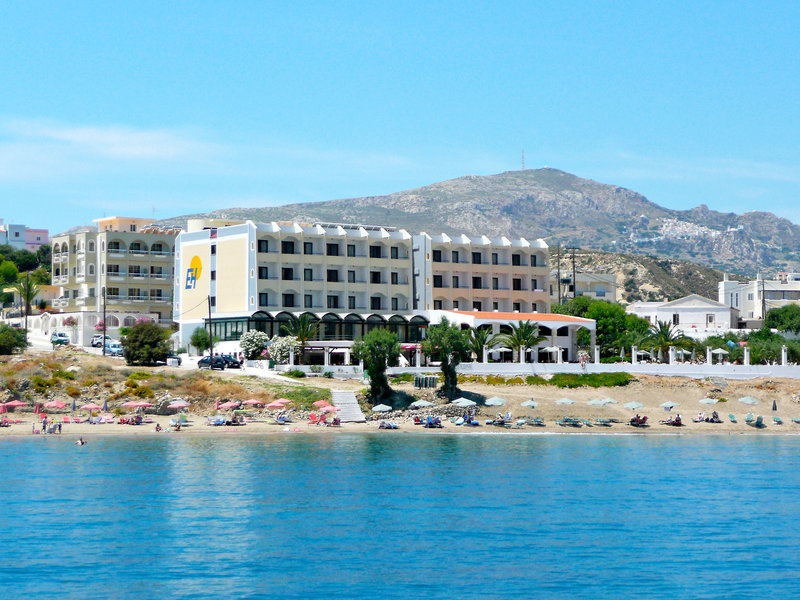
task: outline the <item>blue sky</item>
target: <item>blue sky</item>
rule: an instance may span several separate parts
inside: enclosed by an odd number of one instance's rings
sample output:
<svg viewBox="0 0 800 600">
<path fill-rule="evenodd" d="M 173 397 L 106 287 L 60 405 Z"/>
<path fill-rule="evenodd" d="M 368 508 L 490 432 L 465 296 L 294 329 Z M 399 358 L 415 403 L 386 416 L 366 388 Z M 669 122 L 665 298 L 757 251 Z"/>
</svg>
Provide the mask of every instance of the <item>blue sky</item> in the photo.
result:
<svg viewBox="0 0 800 600">
<path fill-rule="evenodd" d="M 490 174 L 519 168 L 522 148 L 529 168 L 548 166 L 632 189 L 669 208 L 688 208 L 704 203 L 720 211 L 769 210 L 800 223 L 800 63 L 797 44 L 800 10 L 798 3 L 583 2 L 542 4 L 527 2 L 395 2 L 213 3 L 195 2 L 80 3 L 3 3 L 0 14 L 0 218 L 59 231 L 111 214 L 166 217 L 233 206 L 260 206 L 390 193 L 468 174 Z"/>
</svg>

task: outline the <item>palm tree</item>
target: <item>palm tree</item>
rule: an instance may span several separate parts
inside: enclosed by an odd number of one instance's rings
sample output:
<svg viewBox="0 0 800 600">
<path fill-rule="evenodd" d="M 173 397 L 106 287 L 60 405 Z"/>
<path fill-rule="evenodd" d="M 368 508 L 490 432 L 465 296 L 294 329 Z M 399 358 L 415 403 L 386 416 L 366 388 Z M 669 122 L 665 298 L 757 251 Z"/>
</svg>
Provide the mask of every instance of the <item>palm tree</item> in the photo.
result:
<svg viewBox="0 0 800 600">
<path fill-rule="evenodd" d="M 299 317 L 294 317 L 282 326 L 282 331 L 285 335 L 296 337 L 300 344 L 300 349 L 299 364 L 303 364 L 303 360 L 306 346 L 308 341 L 317 337 L 319 332 L 320 326 L 319 321 L 315 320 L 308 314 L 304 314 Z"/>
<path fill-rule="evenodd" d="M 643 343 L 648 347 L 655 350 L 667 351 L 670 346 L 683 346 L 688 344 L 691 340 L 685 335 L 675 326 L 667 321 L 658 321 L 651 326 L 648 334 Z"/>
<path fill-rule="evenodd" d="M 469 347 L 472 353 L 474 353 L 478 361 L 482 360 L 484 347 L 492 348 L 497 342 L 496 336 L 492 334 L 490 329 L 486 327 L 470 330 Z"/>
<path fill-rule="evenodd" d="M 21 299 L 25 304 L 25 315 L 30 315 L 33 301 L 40 291 L 39 285 L 30 277 L 26 276 L 24 279 L 20 279 L 13 287 L 14 291 L 21 297 Z"/>
<path fill-rule="evenodd" d="M 518 359 L 520 351 L 524 348 L 532 348 L 547 337 L 539 335 L 539 328 L 537 324 L 534 324 L 529 321 L 520 321 L 516 325 L 510 324 L 512 331 L 499 337 L 499 341 L 514 351 Z"/>
</svg>

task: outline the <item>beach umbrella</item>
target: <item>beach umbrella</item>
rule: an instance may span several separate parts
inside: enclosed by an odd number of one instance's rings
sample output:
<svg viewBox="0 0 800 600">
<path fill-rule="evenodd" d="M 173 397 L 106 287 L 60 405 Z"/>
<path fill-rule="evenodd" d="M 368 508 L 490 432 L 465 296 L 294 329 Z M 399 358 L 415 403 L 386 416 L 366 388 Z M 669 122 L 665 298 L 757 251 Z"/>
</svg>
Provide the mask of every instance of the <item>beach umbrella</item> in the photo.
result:
<svg viewBox="0 0 800 600">
<path fill-rule="evenodd" d="M 550 353 L 557 353 L 562 349 L 558 346 L 553 345 L 555 346 L 550 346 L 542 348 L 542 351 Z"/>
<path fill-rule="evenodd" d="M 773 403 L 772 410 L 775 411 L 777 411 L 777 403 L 775 399 L 774 398 Z"/>
<path fill-rule="evenodd" d="M 642 403 L 636 401 L 633 401 L 626 403 L 622 406 L 631 410 L 635 410 L 644 406 Z"/>
<path fill-rule="evenodd" d="M 333 412 L 337 412 L 341 410 L 341 408 L 335 406 L 329 405 L 330 406 L 325 406 L 320 409 L 320 412 L 329 413 Z"/>
<path fill-rule="evenodd" d="M 370 409 L 374 412 L 387 412 L 392 410 L 392 407 L 384 404 L 380 404 L 375 406 Z"/>
<path fill-rule="evenodd" d="M 107 399 L 104 399 L 103 409 L 102 407 L 103 412 L 108 413 L 108 406 Z"/>
<path fill-rule="evenodd" d="M 476 405 L 476 402 L 475 402 L 463 397 L 460 397 L 451 403 L 457 406 L 463 408 L 471 407 Z"/>
<path fill-rule="evenodd" d="M 71 410 L 73 413 L 76 409 L 76 400 L 74 397 L 72 401 L 72 406 Z"/>
<path fill-rule="evenodd" d="M 694 348 L 691 353 L 691 358 L 690 356 L 691 361 L 695 361 L 696 359 L 696 351 Z"/>
<path fill-rule="evenodd" d="M 718 403 L 718 399 L 710 398 L 707 397 L 700 400 L 699 399 L 699 403 L 704 404 L 714 404 Z"/>
<path fill-rule="evenodd" d="M 61 409 L 65 408 L 67 405 L 64 403 L 60 401 L 56 400 L 45 402 L 43 406 L 50 409 L 52 408 Z"/>
<path fill-rule="evenodd" d="M 620 357 L 621 359 L 625 359 L 625 349 L 623 346 L 620 350 Z"/>
<path fill-rule="evenodd" d="M 497 346 L 499 347 L 494 347 L 489 350 L 491 352 L 506 352 L 511 351 L 511 349 L 507 347 L 503 346 Z"/>
<path fill-rule="evenodd" d="M 539 403 L 532 399 L 525 401 L 521 403 L 521 406 L 534 408 L 538 407 Z"/>
<path fill-rule="evenodd" d="M 676 356 L 677 355 L 683 357 L 689 354 L 690 354 L 689 351 L 679 348 L 675 351 Z"/>
<path fill-rule="evenodd" d="M 312 403 L 313 406 L 318 408 L 322 408 L 326 406 L 330 406 L 330 403 L 324 400 L 319 400 Z"/>
<path fill-rule="evenodd" d="M 219 399 L 216 399 L 215 402 L 215 410 L 219 410 L 220 406 Z"/>
<path fill-rule="evenodd" d="M 758 404 L 758 400 L 753 397 L 749 396 L 744 396 L 746 397 L 740 397 L 738 401 L 745 404 L 752 405 Z"/>
<path fill-rule="evenodd" d="M 488 406 L 501 406 L 505 404 L 507 402 L 502 398 L 497 396 L 489 398 L 485 401 L 485 405 Z"/>
<path fill-rule="evenodd" d="M 88 410 L 92 411 L 96 410 L 100 410 L 103 408 L 102 407 L 94 403 L 89 403 L 80 407 L 81 410 Z"/>
<path fill-rule="evenodd" d="M 242 404 L 255 406 L 264 404 L 265 403 L 261 401 L 256 399 L 247 399 L 249 400 L 245 400 Z M 283 403 L 278 401 L 274 401 L 279 403 L 282 407 Z"/>
<path fill-rule="evenodd" d="M 612 404 L 618 404 L 618 403 L 615 399 L 608 397 L 602 399 L 603 405 Z"/>
<path fill-rule="evenodd" d="M 575 404 L 575 401 L 571 399 L 565 397 L 559 399 L 555 401 L 555 404 L 564 405 Z"/>
<path fill-rule="evenodd" d="M 657 359 L 659 363 L 663 362 L 663 352 L 661 348 L 659 347 L 657 355 Z"/>
<path fill-rule="evenodd" d="M 240 405 L 238 401 L 230 401 L 219 405 L 219 409 L 227 410 L 228 409 L 236 408 Z"/>
<path fill-rule="evenodd" d="M 120 406 L 127 408 L 134 408 L 138 405 L 138 401 L 129 401 L 124 403 Z"/>
<path fill-rule="evenodd" d="M 27 406 L 27 403 L 19 401 L 20 400 L 13 400 L 4 404 L 6 405 L 4 406 L 11 407 L 18 407 Z"/>
<path fill-rule="evenodd" d="M 721 348 L 717 348 L 710 352 L 714 355 L 727 355 L 730 353 L 729 352 Z"/>
<path fill-rule="evenodd" d="M 603 406 L 604 404 L 603 400 L 601 399 L 593 399 L 587 402 L 588 405 L 599 406 Z"/>
<path fill-rule="evenodd" d="M 266 405 L 266 408 L 273 409 L 284 409 L 285 407 L 283 403 L 277 401 L 273 401 Z"/>
<path fill-rule="evenodd" d="M 168 408 L 185 408 L 189 407 L 189 403 L 183 400 L 175 400 L 168 405 Z"/>
<path fill-rule="evenodd" d="M 134 404 L 135 409 L 136 408 L 146 408 L 151 407 L 154 405 L 150 403 L 145 401 L 139 401 Z"/>
<path fill-rule="evenodd" d="M 409 405 L 410 407 L 415 408 L 425 408 L 429 407 L 434 406 L 434 403 L 428 401 L 423 399 L 421 399 L 413 402 Z"/>
<path fill-rule="evenodd" d="M 6 406 L 4 403 L 0 402 L 0 414 L 6 414 L 7 412 Z"/>
<path fill-rule="evenodd" d="M 678 403 L 671 401 L 666 401 L 658 405 L 666 409 L 670 409 L 674 407 L 679 406 L 679 403 Z"/>
</svg>

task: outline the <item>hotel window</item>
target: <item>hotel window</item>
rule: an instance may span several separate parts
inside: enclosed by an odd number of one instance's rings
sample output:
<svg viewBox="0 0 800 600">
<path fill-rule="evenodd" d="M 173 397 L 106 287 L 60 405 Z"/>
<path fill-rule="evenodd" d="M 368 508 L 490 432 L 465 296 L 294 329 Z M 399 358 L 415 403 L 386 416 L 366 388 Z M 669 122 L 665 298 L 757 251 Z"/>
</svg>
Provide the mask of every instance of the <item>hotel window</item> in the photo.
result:
<svg viewBox="0 0 800 600">
<path fill-rule="evenodd" d="M 381 282 L 381 272 L 379 271 L 371 271 L 370 274 L 370 283 L 373 284 L 380 284 Z"/>
<path fill-rule="evenodd" d="M 285 293 L 282 295 L 283 305 L 285 307 L 291 308 L 295 306 L 295 294 L 291 293 Z"/>
<path fill-rule="evenodd" d="M 455 250 L 451 252 L 451 258 L 453 263 L 458 263 L 459 261 L 459 252 L 456 250 Z"/>
<path fill-rule="evenodd" d="M 264 266 L 259 266 L 258 269 L 258 278 L 264 280 L 268 279 L 268 267 Z"/>
<path fill-rule="evenodd" d="M 459 302 L 458 300 L 454 300 L 453 303 L 453 308 L 454 310 L 458 310 L 459 308 Z"/>
<path fill-rule="evenodd" d="M 136 232 L 137 228 L 135 224 L 131 224 L 130 227 L 130 232 Z"/>
<path fill-rule="evenodd" d="M 399 309 L 398 310 L 399 303 L 398 298 L 394 297 L 392 298 L 391 299 L 391 310 L 394 311 L 398 311 Z"/>
<path fill-rule="evenodd" d="M 338 270 L 334 269 L 328 269 L 327 272 L 327 281 L 330 282 L 338 282 L 339 280 L 339 274 Z"/>
<path fill-rule="evenodd" d="M 356 255 L 356 249 L 355 244 L 347 244 L 346 252 L 348 257 L 355 257 Z"/>
<path fill-rule="evenodd" d="M 531 311 L 534 312 L 538 312 L 538 306 L 536 302 L 533 302 L 531 305 Z"/>
<path fill-rule="evenodd" d="M 216 279 L 216 270 L 212 270 L 211 272 L 210 270 L 210 279 L 211 281 L 215 281 Z"/>
<path fill-rule="evenodd" d="M 492 253 L 492 265 L 498 265 L 499 263 L 499 258 L 498 253 Z"/>
<path fill-rule="evenodd" d="M 677 313 L 673 313 L 672 317 L 672 321 L 673 325 L 679 325 L 679 314 Z"/>
<path fill-rule="evenodd" d="M 88 245 L 89 252 L 94 252 L 95 250 L 95 245 L 93 241 L 90 241 Z"/>
<path fill-rule="evenodd" d="M 295 254 L 295 248 L 294 241 L 281 241 L 281 252 L 284 254 Z"/>
<path fill-rule="evenodd" d="M 521 255 L 517 254 L 513 254 L 512 257 L 512 265 L 515 266 L 521 266 Z"/>
<path fill-rule="evenodd" d="M 305 268 L 304 271 L 304 281 L 313 281 L 313 269 L 309 268 Z"/>
<path fill-rule="evenodd" d="M 475 289 L 482 289 L 482 278 L 480 277 L 473 277 L 472 280 L 472 288 Z"/>
<path fill-rule="evenodd" d="M 347 274 L 348 282 L 351 283 L 355 283 L 356 281 L 355 271 L 353 270 L 348 270 Z"/>
<path fill-rule="evenodd" d="M 532 254 L 530 258 L 530 266 L 535 267 L 536 267 L 538 263 L 537 256 L 536 254 Z"/>
<path fill-rule="evenodd" d="M 441 250 L 433 250 L 433 256 L 432 261 L 437 263 L 442 262 L 442 254 Z"/>
<path fill-rule="evenodd" d="M 337 243 L 330 243 L 326 244 L 326 252 L 328 256 L 338 256 L 339 254 L 339 244 Z"/>
<path fill-rule="evenodd" d="M 369 249 L 369 254 L 370 258 L 382 258 L 382 250 L 381 245 L 371 245 Z"/>
<path fill-rule="evenodd" d="M 399 259 L 399 247 L 395 246 L 391 247 L 391 258 L 394 259 Z"/>
<path fill-rule="evenodd" d="M 440 300 L 434 300 L 433 304 L 434 308 L 434 310 L 442 310 L 442 301 Z"/>
<path fill-rule="evenodd" d="M 217 249 L 215 244 L 214 244 L 210 246 L 210 254 L 212 255 L 216 255 L 216 251 Z"/>
<path fill-rule="evenodd" d="M 459 288 L 459 276 L 452 276 L 452 287 L 456 289 Z"/>
<path fill-rule="evenodd" d="M 88 271 L 90 276 L 95 274 L 95 268 L 93 264 L 90 264 L 88 267 Z"/>
<path fill-rule="evenodd" d="M 482 264 L 482 256 L 480 252 L 472 252 L 472 264 Z"/>
<path fill-rule="evenodd" d="M 531 291 L 539 289 L 538 286 L 538 280 L 536 279 L 531 279 Z"/>
<path fill-rule="evenodd" d="M 210 299 L 210 305 L 211 307 L 215 307 L 216 305 L 216 297 L 214 296 L 210 296 L 209 301 Z"/>
<path fill-rule="evenodd" d="M 353 310 L 356 308 L 356 297 L 354 296 L 348 296 L 348 309 Z"/>
<path fill-rule="evenodd" d="M 258 240 L 258 252 L 261 253 L 266 253 L 269 251 L 269 247 L 268 240 L 264 239 L 262 240 Z"/>
<path fill-rule="evenodd" d="M 478 301 L 474 301 L 472 304 L 473 310 L 478 312 L 482 311 L 482 302 Z"/>
<path fill-rule="evenodd" d="M 492 289 L 497 290 L 499 289 L 499 280 L 497 277 L 493 277 L 492 280 Z"/>
<path fill-rule="evenodd" d="M 313 243 L 311 242 L 304 242 L 303 246 L 305 255 L 312 255 L 314 254 L 313 249 Z"/>
<path fill-rule="evenodd" d="M 310 294 L 305 294 L 304 297 L 304 308 L 313 308 L 313 296 Z"/>
<path fill-rule="evenodd" d="M 521 312 L 521 303 L 517 302 L 514 302 L 512 305 L 512 310 L 515 312 Z"/>
<path fill-rule="evenodd" d="M 268 293 L 259 293 L 259 306 L 264 306 L 264 307 L 268 306 Z"/>
<path fill-rule="evenodd" d="M 520 278 L 514 278 L 512 281 L 512 289 L 517 291 L 522 290 L 522 282 Z"/>
<path fill-rule="evenodd" d="M 499 306 L 498 302 L 494 302 L 493 301 L 492 306 L 493 311 L 497 311 L 499 310 Z"/>
<path fill-rule="evenodd" d="M 285 267 L 283 268 L 282 269 L 282 280 L 294 280 L 294 277 L 293 268 Z"/>
<path fill-rule="evenodd" d="M 433 287 L 436 288 L 441 288 L 443 287 L 442 276 L 440 275 L 434 275 L 433 278 Z"/>
<path fill-rule="evenodd" d="M 328 295 L 327 298 L 327 308 L 330 309 L 338 309 L 339 307 L 339 297 L 336 295 Z"/>
<path fill-rule="evenodd" d="M 392 285 L 398 285 L 399 281 L 399 274 L 396 272 L 391 272 L 390 277 L 390 281 Z"/>
<path fill-rule="evenodd" d="M 370 298 L 370 309 L 373 310 L 381 310 L 381 298 L 377 296 L 374 296 Z"/>
</svg>

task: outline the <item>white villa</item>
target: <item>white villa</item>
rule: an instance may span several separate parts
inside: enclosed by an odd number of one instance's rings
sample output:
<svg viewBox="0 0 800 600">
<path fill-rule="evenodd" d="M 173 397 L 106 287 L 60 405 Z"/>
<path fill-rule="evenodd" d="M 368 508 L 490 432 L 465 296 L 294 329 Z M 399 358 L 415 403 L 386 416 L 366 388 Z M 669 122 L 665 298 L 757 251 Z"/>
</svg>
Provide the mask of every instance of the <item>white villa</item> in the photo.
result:
<svg viewBox="0 0 800 600">
<path fill-rule="evenodd" d="M 696 294 L 693 294 L 668 302 L 633 302 L 626 308 L 627 312 L 648 320 L 651 324 L 655 324 L 659 321 L 666 321 L 682 330 L 684 334 L 696 338 L 702 338 L 712 335 L 718 335 L 738 327 L 738 310 L 727 305 Z"/>
</svg>

